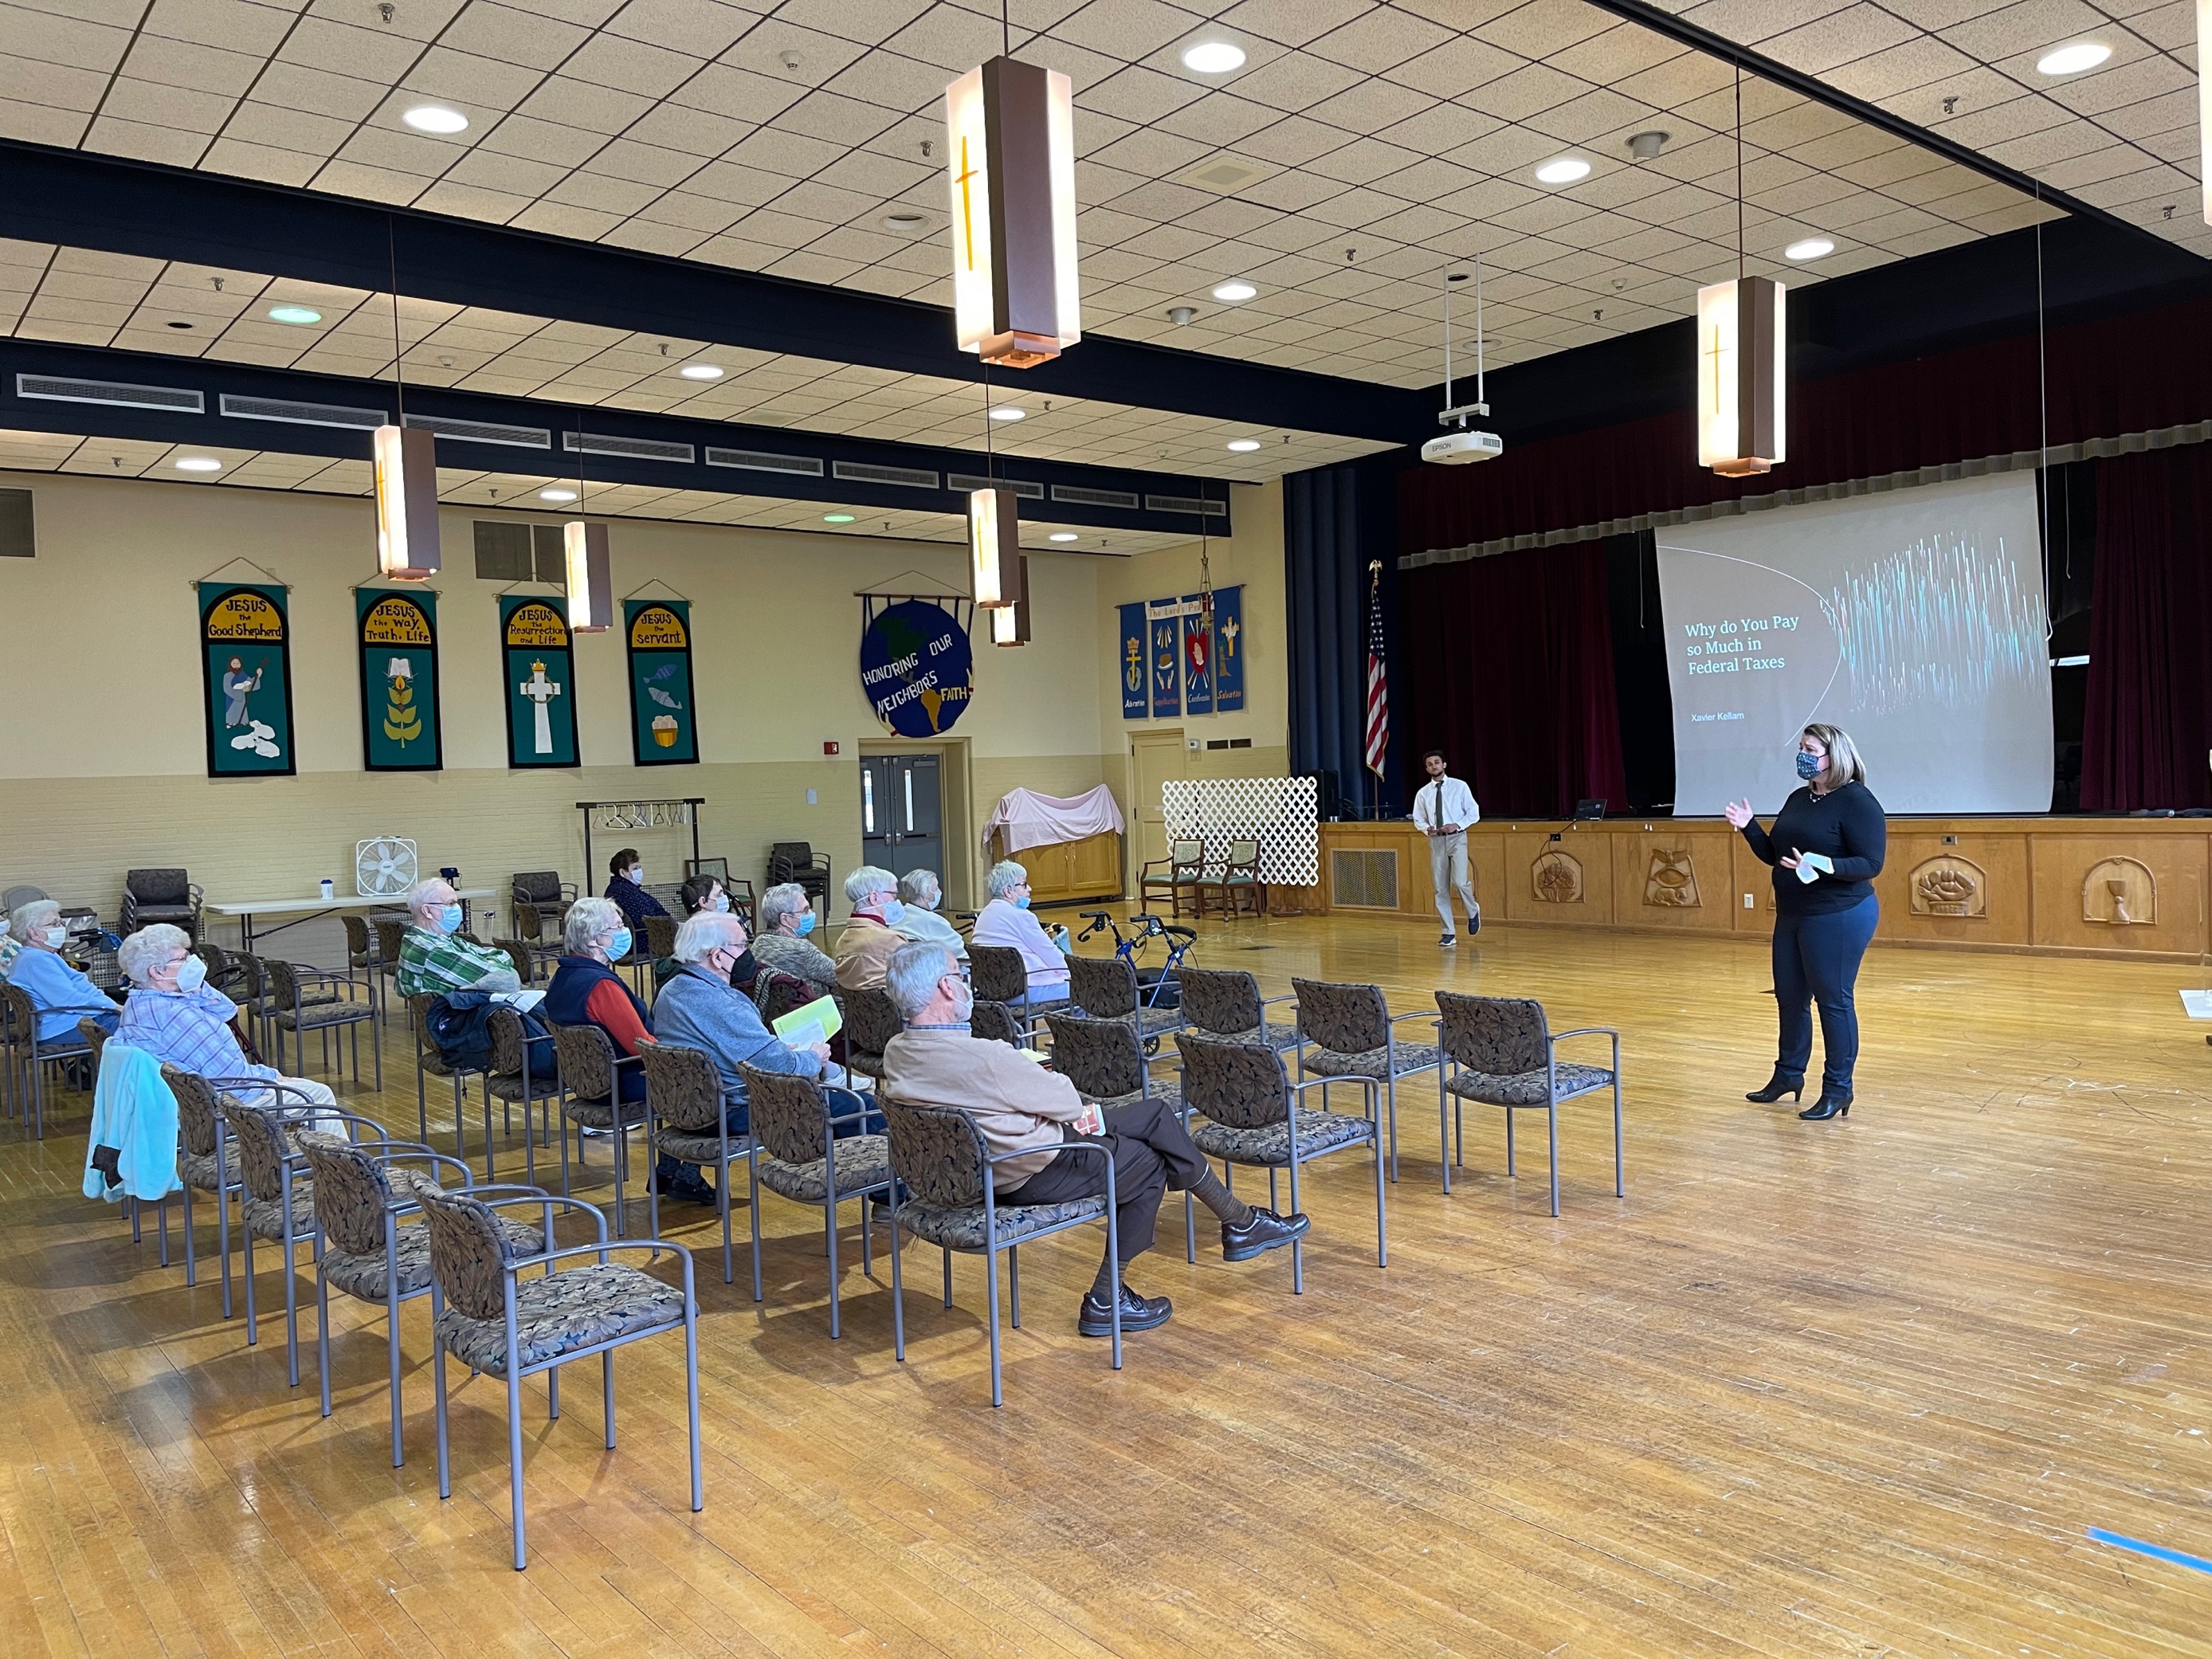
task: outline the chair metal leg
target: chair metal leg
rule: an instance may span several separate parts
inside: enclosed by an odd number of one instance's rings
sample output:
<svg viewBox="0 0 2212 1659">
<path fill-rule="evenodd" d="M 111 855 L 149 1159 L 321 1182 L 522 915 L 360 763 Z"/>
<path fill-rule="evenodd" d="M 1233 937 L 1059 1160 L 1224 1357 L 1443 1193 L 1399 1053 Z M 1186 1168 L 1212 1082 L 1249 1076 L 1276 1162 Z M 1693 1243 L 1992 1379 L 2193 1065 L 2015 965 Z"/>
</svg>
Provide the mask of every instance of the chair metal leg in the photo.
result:
<svg viewBox="0 0 2212 1659">
<path fill-rule="evenodd" d="M 1386 1080 L 1389 1120 L 1389 1137 L 1390 1180 L 1394 1184 L 1398 1179 L 1398 1151 L 1395 1125 L 1395 1075 Z"/>
<path fill-rule="evenodd" d="M 1623 1143 L 1623 1126 L 1620 1087 L 1617 1070 L 1613 1086 L 1616 1177 L 1616 1196 L 1625 1198 L 1625 1160 Z"/>
<path fill-rule="evenodd" d="M 1547 1121 L 1550 1177 L 1551 1213 L 1554 1218 L 1559 1214 L 1559 1182 L 1558 1163 L 1558 1132 L 1557 1103 L 1555 1100 L 1547 1104 Z"/>
<path fill-rule="evenodd" d="M 435 1402 L 436 1468 L 438 1492 L 441 1499 L 450 1498 L 451 1491 L 447 1393 L 446 1380 L 446 1353 L 443 1345 L 433 1338 L 433 1378 Z M 437 1316 L 434 1300 L 434 1323 Z"/>
<path fill-rule="evenodd" d="M 752 1296 L 757 1304 L 763 1301 L 762 1241 L 757 1165 L 754 1161 L 749 1170 L 749 1188 L 752 1261 Z"/>
<path fill-rule="evenodd" d="M 1292 1212 L 1297 1212 L 1300 1206 L 1298 1172 L 1299 1165 L 1295 1142 L 1290 1147 L 1289 1182 Z M 1294 1295 L 1303 1295 L 1303 1239 L 1293 1239 L 1291 1243 Z M 1271 1167 L 1269 1172 L 1272 1199 L 1274 1186 L 1275 1170 Z"/>
<path fill-rule="evenodd" d="M 950 1249 L 944 1250 L 944 1281 L 943 1306 L 949 1310 L 952 1306 L 952 1259 Z"/>
<path fill-rule="evenodd" d="M 1504 1109 L 1505 1126 L 1505 1137 L 1509 1178 L 1517 1176 L 1515 1139 L 1515 1109 L 1509 1107 Z"/>
<path fill-rule="evenodd" d="M 254 1233 L 241 1214 L 241 1231 L 244 1236 L 244 1257 L 243 1273 L 248 1346 L 258 1345 L 258 1334 L 253 1250 Z"/>
<path fill-rule="evenodd" d="M 160 1264 L 165 1268 L 170 1265 L 169 1249 L 167 1229 L 167 1197 L 166 1194 L 157 1200 L 157 1233 Z"/>
<path fill-rule="evenodd" d="M 510 1488 L 514 1569 L 520 1572 L 526 1567 L 526 1548 L 523 1497 L 523 1458 L 520 1366 L 509 1364 L 507 1381 L 508 1446 L 510 1460 Z"/>
<path fill-rule="evenodd" d="M 731 1209 L 732 1197 L 729 1190 L 732 1178 L 732 1166 L 726 1161 L 721 1167 L 718 1188 L 719 1207 L 721 1212 L 726 1284 L 733 1282 L 733 1260 Z"/>
<path fill-rule="evenodd" d="M 1194 1201 L 1187 1189 L 1185 1196 L 1186 1225 L 1186 1243 L 1187 1262 L 1192 1265 L 1195 1264 L 1195 1240 Z"/>
<path fill-rule="evenodd" d="M 1010 1322 L 1013 1328 L 1019 1329 L 1021 1326 L 1018 1267 L 1018 1245 L 1010 1245 L 1006 1252 L 1008 1267 L 1009 1296 L 1011 1311 Z"/>
<path fill-rule="evenodd" d="M 182 1190 L 183 1228 L 185 1260 L 185 1283 L 189 1288 L 196 1285 L 196 1245 L 192 1212 L 192 1186 L 187 1182 Z"/>
<path fill-rule="evenodd" d="M 602 1352 L 603 1388 L 603 1407 L 605 1449 L 613 1449 L 616 1446 L 616 1416 L 613 1357 L 613 1350 L 608 1349 Z"/>
<path fill-rule="evenodd" d="M 987 1243 L 984 1252 L 987 1276 L 987 1291 L 989 1304 L 989 1342 L 992 1404 L 997 1408 L 1003 1405 L 997 1262 L 999 1252 Z"/>
<path fill-rule="evenodd" d="M 690 1444 L 691 1482 L 691 1510 L 696 1513 L 703 1510 L 703 1481 L 701 1443 L 696 1298 L 687 1298 L 684 1323 L 686 1360 L 688 1423 Z"/>
<path fill-rule="evenodd" d="M 1385 1187 L 1379 1139 L 1375 1146 L 1376 1211 L 1378 1245 L 1378 1267 L 1387 1267 L 1387 1230 L 1385 1206 Z"/>
<path fill-rule="evenodd" d="M 1445 1085 L 1445 1069 L 1440 1063 L 1437 1069 L 1438 1091 L 1440 1163 L 1442 1166 L 1442 1183 L 1443 1194 L 1449 1195 L 1451 1189 L 1451 1164 L 1448 1101 Z"/>
<path fill-rule="evenodd" d="M 295 1256 L 297 1240 L 292 1237 L 288 1224 L 283 1238 L 285 1303 L 288 1359 L 288 1379 L 289 1386 L 296 1388 L 300 1380 L 298 1358 L 297 1327 L 297 1279 Z"/>
<path fill-rule="evenodd" d="M 330 1372 L 330 1324 L 327 1280 L 319 1263 L 317 1277 L 317 1355 L 320 1415 L 326 1419 L 332 1414 L 332 1406 Z"/>
<path fill-rule="evenodd" d="M 224 1164 L 228 1157 L 219 1141 L 218 1146 L 217 1188 L 219 1249 L 221 1253 L 222 1303 L 223 1318 L 233 1317 L 234 1308 L 232 1266 L 228 1238 L 228 1221 L 230 1194 L 224 1175 Z"/>
<path fill-rule="evenodd" d="M 902 1268 L 902 1246 L 897 1214 L 895 1208 L 891 1216 L 891 1260 L 895 1346 L 895 1359 L 902 1364 L 905 1358 L 903 1334 Z"/>
<path fill-rule="evenodd" d="M 837 1210 L 833 1193 L 823 1206 L 826 1222 L 828 1267 L 830 1305 L 830 1336 L 834 1341 L 841 1337 L 839 1290 L 840 1273 L 837 1245 Z"/>
</svg>

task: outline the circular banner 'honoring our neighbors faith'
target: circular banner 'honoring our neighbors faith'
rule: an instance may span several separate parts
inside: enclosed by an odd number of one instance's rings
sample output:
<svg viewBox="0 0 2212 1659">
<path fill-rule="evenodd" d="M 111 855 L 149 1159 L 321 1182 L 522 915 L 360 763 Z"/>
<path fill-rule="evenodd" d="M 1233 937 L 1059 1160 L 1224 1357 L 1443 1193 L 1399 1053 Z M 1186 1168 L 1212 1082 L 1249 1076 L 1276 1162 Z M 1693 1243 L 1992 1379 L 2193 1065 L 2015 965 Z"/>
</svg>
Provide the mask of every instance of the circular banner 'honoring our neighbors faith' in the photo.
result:
<svg viewBox="0 0 2212 1659">
<path fill-rule="evenodd" d="M 972 653 L 967 629 L 958 616 L 937 602 L 918 599 L 898 599 L 876 611 L 879 599 L 864 595 L 864 629 L 860 651 L 860 684 L 879 721 L 895 735 L 923 739 L 951 730 L 972 697 Z"/>
</svg>

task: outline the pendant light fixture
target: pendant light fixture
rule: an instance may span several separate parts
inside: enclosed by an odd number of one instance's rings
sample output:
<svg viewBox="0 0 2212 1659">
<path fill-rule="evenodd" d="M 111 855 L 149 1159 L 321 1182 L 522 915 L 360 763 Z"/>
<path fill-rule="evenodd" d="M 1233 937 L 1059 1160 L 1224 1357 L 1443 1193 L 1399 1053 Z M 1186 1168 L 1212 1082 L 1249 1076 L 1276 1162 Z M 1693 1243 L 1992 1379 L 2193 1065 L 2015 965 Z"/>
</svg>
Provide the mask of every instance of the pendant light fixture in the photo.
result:
<svg viewBox="0 0 2212 1659">
<path fill-rule="evenodd" d="M 988 359 L 983 373 L 984 430 L 987 458 L 985 487 L 969 493 L 969 540 L 970 556 L 970 596 L 976 609 L 994 611 L 994 639 L 998 640 L 995 611 L 1015 606 L 1016 599 L 1011 585 L 1019 579 L 1018 497 L 1014 490 L 996 485 Z"/>
<path fill-rule="evenodd" d="M 957 344 L 989 362 L 1017 369 L 1049 360 L 1080 339 L 1071 82 L 1066 75 L 1012 58 L 1010 19 L 1002 0 L 1002 52 L 946 88 L 947 162 Z"/>
<path fill-rule="evenodd" d="M 380 425 L 373 435 L 374 476 L 378 526 L 378 567 L 383 578 L 404 581 L 423 581 L 436 576 L 441 567 L 434 434 L 428 429 L 407 428 L 404 423 L 403 350 L 398 305 L 395 235 L 388 221 L 387 239 L 391 268 L 397 422 Z"/>
<path fill-rule="evenodd" d="M 1024 647 L 1031 641 L 1028 557 L 1017 551 L 1002 571 L 1008 602 L 990 611 L 993 644 L 1001 647 Z"/>
<path fill-rule="evenodd" d="M 2200 128 L 2200 173 L 2203 219 L 2212 225 L 2212 0 L 2197 0 L 2196 11 L 2197 58 Z"/>
<path fill-rule="evenodd" d="M 1742 477 L 1766 472 L 1786 459 L 1786 288 L 1777 281 L 1745 273 L 1741 68 L 1735 69 L 1736 182 L 1739 277 L 1699 289 L 1697 305 L 1698 461 L 1723 477 Z"/>
<path fill-rule="evenodd" d="M 611 576 L 608 526 L 604 522 L 592 523 L 580 518 L 563 526 L 568 620 L 572 634 L 605 632 L 611 625 Z M 584 459 L 586 439 L 580 420 L 575 437 L 579 462 L 577 492 L 580 504 L 584 494 Z"/>
</svg>

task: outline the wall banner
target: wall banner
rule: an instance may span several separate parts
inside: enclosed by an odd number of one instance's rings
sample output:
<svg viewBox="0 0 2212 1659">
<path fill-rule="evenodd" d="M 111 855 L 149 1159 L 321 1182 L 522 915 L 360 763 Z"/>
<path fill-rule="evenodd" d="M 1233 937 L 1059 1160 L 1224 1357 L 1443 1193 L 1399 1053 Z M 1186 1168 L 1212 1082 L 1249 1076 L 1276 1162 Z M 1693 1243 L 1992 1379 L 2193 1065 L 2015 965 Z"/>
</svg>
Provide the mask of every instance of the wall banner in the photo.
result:
<svg viewBox="0 0 2212 1659">
<path fill-rule="evenodd" d="M 210 777 L 295 775 L 287 590 L 280 584 L 204 581 L 197 584 L 207 730 L 207 768 Z"/>
<path fill-rule="evenodd" d="M 510 769 L 573 768 L 579 764 L 572 641 L 562 600 L 524 595 L 502 595 L 498 602 Z"/>
<path fill-rule="evenodd" d="M 972 698 L 972 650 L 966 621 L 957 611 L 932 599 L 862 595 L 864 625 L 860 653 L 860 685 L 878 719 L 893 734 L 923 739 L 951 730 Z"/>
<path fill-rule="evenodd" d="M 634 761 L 639 766 L 697 763 L 698 754 L 688 599 L 634 600 L 624 600 L 624 629 L 628 653 Z"/>
<path fill-rule="evenodd" d="M 1214 620 L 1212 648 L 1213 705 L 1218 714 L 1240 713 L 1245 708 L 1245 649 L 1241 614 L 1242 585 L 1216 590 L 1214 595 Z"/>
<path fill-rule="evenodd" d="M 442 768 L 441 727 L 436 655 L 435 591 L 356 588 L 365 769 L 369 771 L 435 771 Z"/>
<path fill-rule="evenodd" d="M 1125 720 L 1144 720 L 1149 715 L 1146 659 L 1147 625 L 1144 602 L 1120 605 L 1120 650 L 1121 711 Z"/>
<path fill-rule="evenodd" d="M 1182 638 L 1185 714 L 1194 716 L 1209 714 L 1215 711 L 1213 665 L 1215 648 L 1211 615 L 1202 604 L 1200 594 L 1184 595 L 1182 604 L 1188 607 L 1182 617 Z"/>
<path fill-rule="evenodd" d="M 1152 711 L 1155 718 L 1171 718 L 1181 714 L 1181 606 L 1175 601 L 1159 601 L 1146 606 L 1151 641 L 1151 689 Z"/>
</svg>

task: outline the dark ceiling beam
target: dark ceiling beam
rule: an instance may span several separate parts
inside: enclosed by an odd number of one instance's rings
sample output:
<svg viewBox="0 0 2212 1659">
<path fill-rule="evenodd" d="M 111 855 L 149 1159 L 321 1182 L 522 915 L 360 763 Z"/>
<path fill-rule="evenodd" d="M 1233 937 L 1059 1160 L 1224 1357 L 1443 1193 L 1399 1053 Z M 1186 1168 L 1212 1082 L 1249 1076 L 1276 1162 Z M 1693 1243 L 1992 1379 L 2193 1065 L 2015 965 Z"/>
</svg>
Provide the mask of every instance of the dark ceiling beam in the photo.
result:
<svg viewBox="0 0 2212 1659">
<path fill-rule="evenodd" d="M 394 285 L 410 296 L 976 383 L 983 378 L 977 359 L 956 349 L 951 311 L 939 307 L 175 167 L 9 141 L 0 142 L 0 234 L 24 240 L 219 266 L 385 293 Z M 1062 398 L 1094 399 L 1223 421 L 1395 443 L 1420 440 L 1431 416 L 1423 393 L 1093 335 L 1050 363 L 994 376 L 998 386 Z"/>
<path fill-rule="evenodd" d="M 2031 175 L 1781 63 L 1662 9 L 1650 0 L 1589 0 L 1594 6 L 1714 58 L 1740 65 L 1746 72 L 1790 88 L 1811 100 L 2080 217 L 2088 218 L 2163 248 L 2173 248 L 2154 233 L 2061 190 L 2043 185 Z"/>
<path fill-rule="evenodd" d="M 552 435 L 544 449 L 476 442 L 441 434 L 436 441 L 441 466 L 562 479 L 583 474 L 592 481 L 909 512 L 965 513 L 966 495 L 941 482 L 955 473 L 1044 486 L 1045 495 L 1018 501 L 1021 520 L 1198 537 L 1200 517 L 1150 507 L 1156 497 L 1202 498 L 1231 504 L 1233 495 L 1224 480 L 1122 469 L 862 440 L 787 428 L 757 427 L 430 387 L 406 388 L 405 413 L 541 429 Z M 242 418 L 222 413 L 222 394 L 395 413 L 398 399 L 392 382 L 271 369 L 214 360 L 0 338 L 0 428 L 364 460 L 372 455 L 368 429 Z M 204 414 L 20 396 L 18 377 L 25 374 L 185 390 L 202 394 Z M 564 450 L 560 434 L 575 432 L 693 445 L 693 462 Z M 707 446 L 820 459 L 821 477 L 707 465 Z M 926 471 L 940 476 L 938 489 L 835 476 L 837 462 Z M 1055 485 L 1132 495 L 1146 504 L 1132 509 L 1055 497 Z M 1231 516 L 1206 514 L 1203 530 L 1229 534 Z"/>
</svg>

